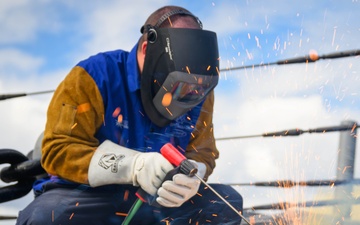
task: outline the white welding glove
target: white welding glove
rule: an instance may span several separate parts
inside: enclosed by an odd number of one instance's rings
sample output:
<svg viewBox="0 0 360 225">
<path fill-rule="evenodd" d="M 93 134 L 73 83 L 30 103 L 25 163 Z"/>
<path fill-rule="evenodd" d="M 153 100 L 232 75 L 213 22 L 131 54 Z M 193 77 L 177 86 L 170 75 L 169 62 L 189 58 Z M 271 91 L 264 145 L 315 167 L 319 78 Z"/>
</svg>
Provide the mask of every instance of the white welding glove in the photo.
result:
<svg viewBox="0 0 360 225">
<path fill-rule="evenodd" d="M 190 177 L 187 175 L 179 173 L 179 174 L 174 175 L 172 180 L 165 181 L 162 185 L 157 192 L 158 196 L 156 200 L 159 204 L 165 207 L 178 207 L 195 195 L 198 191 L 200 185 L 200 181 L 196 176 Z M 189 160 L 198 168 L 197 176 L 198 174 L 202 179 L 206 172 L 206 167 L 204 163 L 197 162 L 193 160 Z"/>
<path fill-rule="evenodd" d="M 125 147 L 116 144 L 108 140 L 106 140 L 98 147 L 93 156 L 90 163 L 88 173 L 88 179 L 90 186 L 94 187 L 111 184 L 132 184 L 135 186 L 139 186 L 145 191 L 151 195 L 155 195 L 168 171 L 172 170 L 174 167 L 159 153 L 154 152 L 144 153 L 129 149 Z"/>
</svg>

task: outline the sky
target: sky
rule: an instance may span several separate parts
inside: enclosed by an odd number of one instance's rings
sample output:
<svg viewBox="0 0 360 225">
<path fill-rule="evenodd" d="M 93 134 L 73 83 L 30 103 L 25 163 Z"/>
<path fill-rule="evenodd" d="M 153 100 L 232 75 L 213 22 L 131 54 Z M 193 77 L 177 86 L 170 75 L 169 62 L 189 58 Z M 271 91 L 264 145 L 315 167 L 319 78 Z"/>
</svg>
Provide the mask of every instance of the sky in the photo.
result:
<svg viewBox="0 0 360 225">
<path fill-rule="evenodd" d="M 61 81 L 77 62 L 99 52 L 117 49 L 131 50 L 140 36 L 140 28 L 150 13 L 165 5 L 178 5 L 186 8 L 200 18 L 206 30 L 211 30 L 217 33 L 220 58 L 220 68 L 227 69 L 240 66 L 275 62 L 286 59 L 300 57 L 316 52 L 320 56 L 332 53 L 360 49 L 360 22 L 357 15 L 360 10 L 360 2 L 356 0 L 324 0 L 320 1 L 302 0 L 259 0 L 255 1 L 207 0 L 188 1 L 184 0 L 135 0 L 79 1 L 25 0 L 1 0 L 0 8 L 0 94 L 25 93 L 54 90 Z M 305 130 L 319 127 L 336 126 L 345 121 L 360 122 L 360 71 L 359 56 L 337 59 L 326 59 L 311 63 L 266 66 L 221 72 L 219 83 L 215 90 L 214 125 L 216 138 L 263 134 L 269 132 L 297 128 Z M 245 183 L 283 179 L 307 180 L 318 179 L 334 179 L 337 171 L 337 157 L 340 133 L 335 133 L 305 134 L 298 137 L 265 137 L 217 141 L 220 154 L 216 169 L 208 182 L 233 183 Z M 45 126 L 47 107 L 51 99 L 50 93 L 0 101 L 0 148 L 14 149 L 26 154 L 33 149 L 36 141 Z M 248 206 L 276 201 L 283 197 L 280 190 L 238 186 L 236 188 L 244 197 L 244 205 Z M 31 193 L 24 198 L 0 204 L 0 215 L 7 214 L 14 215 L 32 200 Z M 355 179 L 360 177 L 360 168 L 355 166 Z M 313 195 L 319 195 L 318 190 L 310 190 Z M 359 154 L 356 154 L 355 164 L 359 163 Z M 299 195 L 294 190 L 292 196 Z"/>
</svg>

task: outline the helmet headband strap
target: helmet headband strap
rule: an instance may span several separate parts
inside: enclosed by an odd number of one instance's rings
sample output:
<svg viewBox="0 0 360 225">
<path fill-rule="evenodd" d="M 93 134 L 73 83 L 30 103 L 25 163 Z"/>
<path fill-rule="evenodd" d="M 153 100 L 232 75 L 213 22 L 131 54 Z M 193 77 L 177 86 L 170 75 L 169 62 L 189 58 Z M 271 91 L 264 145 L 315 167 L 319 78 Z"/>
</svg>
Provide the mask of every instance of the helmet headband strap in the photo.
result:
<svg viewBox="0 0 360 225">
<path fill-rule="evenodd" d="M 203 29 L 203 25 L 199 18 L 192 14 L 192 13 L 185 11 L 181 9 L 177 9 L 170 11 L 161 16 L 155 25 L 153 26 L 149 24 L 142 26 L 140 30 L 143 34 L 145 30 L 146 32 L 150 29 L 148 28 L 159 28 L 164 22 L 165 21 L 169 18 L 174 15 L 187 15 L 193 17 L 197 22 L 200 27 L 200 29 Z"/>
</svg>

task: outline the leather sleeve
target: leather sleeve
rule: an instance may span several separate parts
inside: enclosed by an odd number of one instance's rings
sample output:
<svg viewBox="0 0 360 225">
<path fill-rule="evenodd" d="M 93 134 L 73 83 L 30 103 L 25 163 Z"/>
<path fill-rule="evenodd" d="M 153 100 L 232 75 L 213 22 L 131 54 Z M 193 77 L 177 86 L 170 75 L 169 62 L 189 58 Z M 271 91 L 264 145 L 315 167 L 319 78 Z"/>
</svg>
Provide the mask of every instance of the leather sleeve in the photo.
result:
<svg viewBox="0 0 360 225">
<path fill-rule="evenodd" d="M 190 143 L 187 147 L 185 154 L 187 158 L 192 159 L 196 161 L 204 163 L 206 165 L 207 169 L 204 179 L 207 180 L 208 177 L 212 172 L 216 165 L 215 161 L 219 156 L 219 152 L 216 147 L 215 140 L 213 132 L 213 123 L 212 119 L 213 115 L 214 97 L 214 91 L 211 91 L 207 97 L 202 107 L 200 115 L 197 122 L 194 130 L 191 135 Z"/>
<path fill-rule="evenodd" d="M 42 146 L 42 165 L 49 174 L 56 175 L 66 180 L 81 183 L 88 184 L 88 169 L 90 161 L 95 151 L 99 144 L 99 142 L 94 136 L 98 128 L 102 125 L 104 112 L 103 100 L 94 80 L 82 67 L 74 67 L 71 71 L 60 84 L 54 94 L 48 108 L 47 119 Z"/>
</svg>

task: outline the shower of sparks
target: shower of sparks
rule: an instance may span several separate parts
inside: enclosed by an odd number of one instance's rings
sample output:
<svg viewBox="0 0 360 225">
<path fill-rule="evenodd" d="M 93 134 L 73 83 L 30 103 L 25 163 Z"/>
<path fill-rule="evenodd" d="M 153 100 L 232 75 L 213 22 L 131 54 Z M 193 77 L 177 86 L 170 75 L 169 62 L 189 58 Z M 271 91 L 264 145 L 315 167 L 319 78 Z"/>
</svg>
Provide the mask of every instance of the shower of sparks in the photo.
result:
<svg viewBox="0 0 360 225">
<path fill-rule="evenodd" d="M 305 189 L 306 187 L 299 182 L 289 183 L 289 180 L 279 180 L 278 190 L 276 193 L 272 193 L 271 196 L 277 196 L 279 204 L 273 205 L 273 208 L 280 212 L 270 214 L 271 220 L 266 217 L 261 218 L 261 215 L 250 217 L 251 223 L 266 221 L 264 224 L 273 224 L 286 225 L 290 224 L 301 225 L 326 224 L 331 220 L 333 225 L 338 220 L 340 225 L 345 219 L 344 215 L 351 215 L 352 212 L 344 212 L 344 209 L 339 206 L 335 206 L 337 216 L 338 215 L 342 215 L 342 219 L 335 218 L 333 213 L 329 214 L 329 217 L 324 217 L 324 207 L 328 208 L 332 205 L 326 206 L 316 205 L 320 200 L 317 198 L 312 201 L 306 201 Z M 292 177 L 292 180 L 305 180 L 304 173 L 301 168 L 302 161 L 301 157 L 305 152 L 299 153 L 291 151 L 286 151 L 285 164 L 279 164 L 282 169 L 280 172 L 286 174 L 278 174 L 281 176 Z M 335 183 L 330 183 L 328 187 L 333 188 Z M 279 188 L 281 187 L 288 187 L 287 189 Z M 355 200 L 357 198 L 352 194 Z M 314 207 L 310 206 L 311 202 Z M 284 193 L 283 197 L 280 193 Z M 335 208 L 333 207 L 329 209 Z"/>
</svg>

